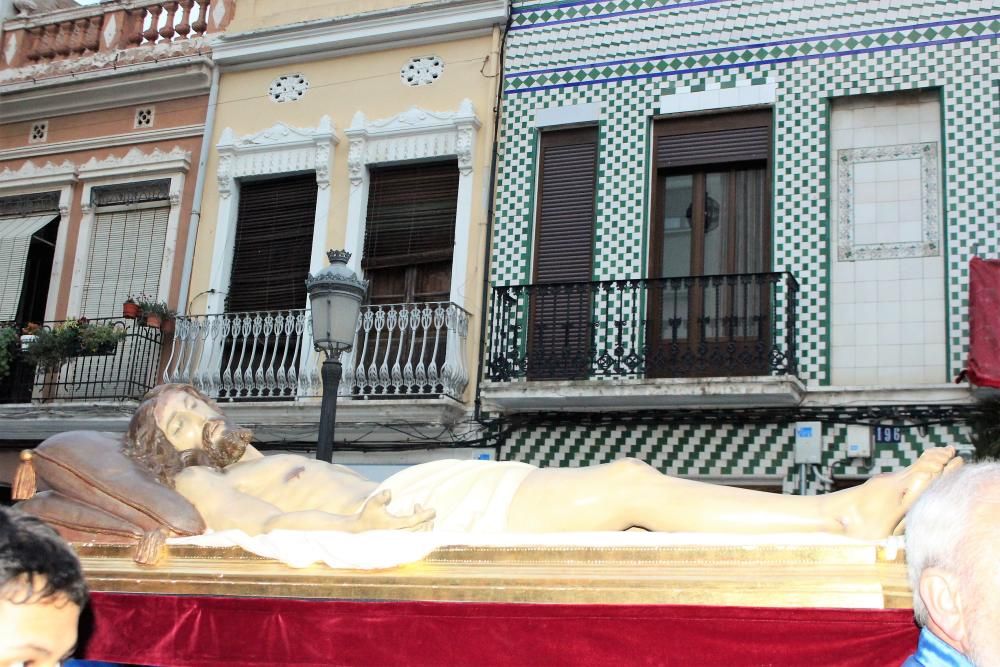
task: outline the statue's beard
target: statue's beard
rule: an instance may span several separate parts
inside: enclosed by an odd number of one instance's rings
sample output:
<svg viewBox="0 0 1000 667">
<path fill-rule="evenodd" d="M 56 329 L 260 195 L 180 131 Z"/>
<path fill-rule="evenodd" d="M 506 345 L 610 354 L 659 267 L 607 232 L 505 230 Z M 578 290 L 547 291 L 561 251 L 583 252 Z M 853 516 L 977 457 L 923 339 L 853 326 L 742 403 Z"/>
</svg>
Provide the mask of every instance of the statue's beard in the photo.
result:
<svg viewBox="0 0 1000 667">
<path fill-rule="evenodd" d="M 244 454 L 252 438 L 252 431 L 236 426 L 230 422 L 221 419 L 206 422 L 203 430 L 201 447 L 180 452 L 183 467 L 203 465 L 222 469 L 240 460 Z"/>
</svg>

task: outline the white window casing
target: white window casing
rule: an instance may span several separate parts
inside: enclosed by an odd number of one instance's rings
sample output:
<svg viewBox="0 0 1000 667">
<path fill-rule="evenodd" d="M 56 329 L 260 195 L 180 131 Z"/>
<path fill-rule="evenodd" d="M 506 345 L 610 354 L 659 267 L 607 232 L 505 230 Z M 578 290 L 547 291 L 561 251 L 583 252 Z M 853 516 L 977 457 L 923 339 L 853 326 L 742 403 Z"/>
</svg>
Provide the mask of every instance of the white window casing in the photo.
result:
<svg viewBox="0 0 1000 667">
<path fill-rule="evenodd" d="M 103 244 L 108 244 L 108 252 L 128 252 L 128 250 L 111 248 L 115 243 L 122 249 L 128 241 L 113 236 L 115 226 L 121 234 L 128 227 L 124 218 L 114 222 L 110 211 L 95 208 L 92 204 L 92 190 L 96 187 L 134 183 L 156 179 L 169 179 L 169 200 L 128 208 L 135 211 L 133 223 L 144 229 L 151 230 L 158 226 L 155 237 L 149 239 L 150 245 L 162 243 L 162 256 L 159 276 L 155 281 L 156 293 L 146 295 L 160 301 L 167 301 L 174 265 L 180 217 L 180 203 L 186 175 L 190 167 L 191 152 L 176 147 L 167 153 L 156 149 L 148 154 L 136 147 L 120 158 L 110 156 L 103 160 L 92 159 L 79 168 L 79 178 L 83 184 L 80 201 L 83 214 L 77 244 L 67 314 L 71 316 L 81 315 L 87 299 L 87 309 L 95 308 L 94 299 L 103 306 L 104 295 L 94 284 L 98 273 L 91 270 L 91 259 L 99 261 L 100 254 L 93 254 Z M 153 261 L 159 256 L 159 251 L 151 251 L 148 260 Z M 147 207 L 154 211 L 160 209 L 160 213 L 137 213 Z M 103 312 L 102 317 L 116 314 Z M 139 236 L 139 243 L 145 241 Z"/>
<path fill-rule="evenodd" d="M 349 140 L 348 164 L 350 184 L 345 248 L 352 253 L 350 265 L 360 276 L 365 234 L 370 165 L 396 163 L 444 157 L 457 157 L 459 172 L 459 183 L 456 213 L 450 301 L 464 307 L 471 221 L 473 205 L 473 188 L 475 135 L 481 124 L 469 99 L 464 99 L 455 112 L 432 112 L 415 107 L 387 119 L 368 121 L 360 110 L 355 114 L 351 126 L 345 133 Z"/>
<path fill-rule="evenodd" d="M 239 180 L 248 178 L 314 171 L 317 183 L 313 238 L 310 261 L 310 272 L 315 273 L 326 265 L 327 235 L 331 193 L 330 173 L 334 150 L 339 140 L 329 116 L 322 116 L 315 128 L 296 128 L 280 122 L 269 128 L 253 134 L 237 136 L 230 127 L 225 128 L 216 147 L 219 157 L 217 174 L 219 197 L 209 288 L 216 290 L 206 299 L 206 315 L 223 314 L 231 277 L 239 198 Z M 319 383 L 317 354 L 313 349 L 311 330 L 307 327 L 303 337 L 299 377 L 300 395 L 314 395 Z M 216 354 L 218 350 L 207 350 L 206 355 Z"/>
</svg>

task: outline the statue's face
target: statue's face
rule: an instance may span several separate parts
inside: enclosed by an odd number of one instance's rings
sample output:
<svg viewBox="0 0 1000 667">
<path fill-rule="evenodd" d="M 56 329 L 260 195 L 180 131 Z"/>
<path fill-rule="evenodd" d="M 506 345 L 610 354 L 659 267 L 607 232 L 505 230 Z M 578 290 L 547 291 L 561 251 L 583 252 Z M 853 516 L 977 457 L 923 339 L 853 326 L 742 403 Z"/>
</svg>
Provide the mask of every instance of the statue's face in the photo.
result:
<svg viewBox="0 0 1000 667">
<path fill-rule="evenodd" d="M 156 412 L 158 426 L 168 441 L 179 451 L 202 448 L 204 440 L 213 438 L 217 432 L 221 433 L 225 425 L 225 420 L 223 415 L 198 398 L 182 391 L 173 391 L 160 397 Z"/>
</svg>

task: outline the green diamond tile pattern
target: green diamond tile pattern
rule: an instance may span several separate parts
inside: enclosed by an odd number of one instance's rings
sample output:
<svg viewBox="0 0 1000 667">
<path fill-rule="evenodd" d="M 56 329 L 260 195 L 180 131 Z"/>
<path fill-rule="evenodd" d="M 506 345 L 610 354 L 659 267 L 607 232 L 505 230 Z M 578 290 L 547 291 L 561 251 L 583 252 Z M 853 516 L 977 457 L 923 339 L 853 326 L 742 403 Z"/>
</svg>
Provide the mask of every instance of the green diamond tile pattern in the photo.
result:
<svg viewBox="0 0 1000 667">
<path fill-rule="evenodd" d="M 507 79 L 501 124 L 491 279 L 495 284 L 530 283 L 537 131 L 532 122 L 538 109 L 592 103 L 599 105 L 601 135 L 594 280 L 644 277 L 648 251 L 648 134 L 662 97 L 700 91 L 772 84 L 776 87 L 773 177 L 773 271 L 791 271 L 800 283 L 798 342 L 801 378 L 811 386 L 827 384 L 829 305 L 826 301 L 829 261 L 827 108 L 830 98 L 928 88 L 940 89 L 942 103 L 945 254 L 948 277 L 948 343 L 950 372 L 959 371 L 967 353 L 967 265 L 971 255 L 1000 256 L 996 211 L 1000 124 L 1000 52 L 996 38 L 946 42 L 941 40 L 997 33 L 1000 23 L 988 15 L 997 11 L 994 0 L 928 0 L 907 2 L 800 0 L 735 0 L 696 7 L 697 18 L 686 8 L 601 19 L 617 2 L 573 4 L 573 11 L 592 10 L 594 19 L 513 31 L 508 36 L 506 72 L 525 72 L 577 63 L 630 60 L 650 53 L 683 52 L 741 41 L 742 47 L 715 54 L 687 55 L 640 62 L 608 64 L 594 69 L 596 78 L 667 73 L 661 76 L 523 92 L 547 81 L 550 74 L 530 74 Z M 733 456 L 717 448 L 716 437 L 746 440 L 747 452 L 737 455 L 730 474 L 759 474 L 770 467 L 785 475 L 789 442 L 781 426 L 764 433 L 734 426 L 728 434 L 691 427 L 610 429 L 599 444 L 587 429 L 544 429 L 514 434 L 505 452 L 510 457 L 547 465 L 573 465 L 642 451 L 662 468 L 699 466 L 716 471 Z M 781 38 L 796 39 L 796 54 L 839 52 L 835 57 L 770 61 L 772 46 L 751 46 L 753 40 L 772 42 Z M 726 63 L 739 59 L 741 68 L 677 73 L 687 59 L 708 58 L 714 66 L 716 54 Z M 851 37 L 847 33 L 883 26 L 911 26 L 932 22 L 939 25 Z M 917 450 L 915 441 L 877 464 L 890 470 Z M 865 40 L 872 44 L 870 52 L 842 54 Z M 574 82 L 579 68 L 551 74 Z M 939 40 L 936 44 L 897 48 L 921 40 Z M 545 2 L 551 22 L 560 10 Z M 948 435 L 934 430 L 923 444 Z M 514 2 L 516 11 L 538 3 Z M 644 2 L 644 7 L 671 3 Z"/>
<path fill-rule="evenodd" d="M 784 492 L 797 492 L 798 472 L 793 459 L 793 424 L 751 425 L 643 425 L 555 426 L 521 430 L 509 439 L 499 452 L 500 459 L 521 461 L 544 467 L 579 467 L 607 463 L 623 457 L 632 457 L 644 460 L 666 474 L 688 477 L 733 478 L 752 478 L 782 486 Z M 819 478 L 833 474 L 838 477 L 857 478 L 897 470 L 913 462 L 925 448 L 968 441 L 968 433 L 959 427 L 931 426 L 923 437 L 914 429 L 904 430 L 901 444 L 878 446 L 871 460 L 845 458 L 847 429 L 844 425 L 824 425 L 824 437 L 828 443 L 821 464 L 810 473 L 807 494 L 826 490 Z"/>
</svg>

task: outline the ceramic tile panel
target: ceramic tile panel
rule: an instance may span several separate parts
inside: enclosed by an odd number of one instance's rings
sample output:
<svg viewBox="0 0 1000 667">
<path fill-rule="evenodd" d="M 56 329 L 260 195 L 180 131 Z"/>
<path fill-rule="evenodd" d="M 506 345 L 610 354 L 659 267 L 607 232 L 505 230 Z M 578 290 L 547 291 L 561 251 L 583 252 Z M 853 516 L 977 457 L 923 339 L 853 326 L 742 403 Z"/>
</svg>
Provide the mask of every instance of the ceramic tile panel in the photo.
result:
<svg viewBox="0 0 1000 667">
<path fill-rule="evenodd" d="M 892 315 L 860 289 L 835 301 L 836 285 L 896 281 L 900 341 L 884 349 L 888 359 L 898 359 L 910 383 L 924 382 L 932 375 L 944 381 L 963 366 L 967 343 L 967 263 L 972 254 L 1000 256 L 1000 234 L 996 233 L 997 118 L 1000 114 L 1000 88 L 996 84 L 999 23 L 994 0 L 911 0 L 901 3 L 872 0 L 721 0 L 715 3 L 674 0 L 607 0 L 600 2 L 515 2 L 506 53 L 491 279 L 495 284 L 530 283 L 537 133 L 531 122 L 539 108 L 598 103 L 601 135 L 594 279 L 645 276 L 647 259 L 650 122 L 664 111 L 713 107 L 709 99 L 733 100 L 732 94 L 710 92 L 767 87 L 768 95 L 736 94 L 735 101 L 773 100 L 775 136 L 773 154 L 773 270 L 793 272 L 800 285 L 798 341 L 800 376 L 810 387 L 830 384 L 834 351 L 851 347 Z M 832 145 L 844 142 L 872 147 L 939 142 L 940 248 L 933 266 L 913 266 L 901 258 L 891 269 L 861 268 L 886 261 L 837 262 L 833 221 Z M 891 237 L 913 239 L 914 182 L 912 156 L 898 156 L 893 180 L 885 170 L 857 203 L 875 206 L 861 216 L 874 216 L 873 243 L 888 243 Z M 527 431 L 513 436 L 510 457 L 550 461 L 562 464 L 593 459 L 583 434 L 547 440 L 552 433 Z M 627 436 L 636 449 L 648 448 L 657 458 L 690 446 L 725 434 L 683 429 L 671 440 L 652 427 Z M 926 105 L 892 115 L 877 109 L 868 96 L 919 90 L 934 91 L 937 111 Z M 743 429 L 740 438 L 761 455 L 786 456 L 780 437 Z M 879 383 L 876 366 L 858 367 L 855 349 L 852 384 Z M 851 114 L 834 122 L 831 101 L 852 100 Z M 943 346 L 938 365 L 926 365 L 926 345 Z M 833 344 L 849 324 L 855 326 L 852 345 Z M 906 459 L 918 443 L 906 441 L 899 456 Z M 879 204 L 889 223 L 880 232 Z M 706 460 L 725 455 L 711 447 Z M 940 285 L 932 296 L 925 279 Z M 896 183 L 880 195 L 879 183 Z M 889 468 L 900 459 L 879 459 Z"/>
</svg>

